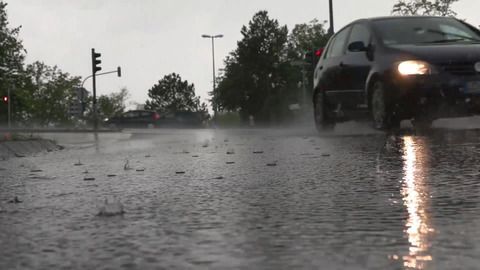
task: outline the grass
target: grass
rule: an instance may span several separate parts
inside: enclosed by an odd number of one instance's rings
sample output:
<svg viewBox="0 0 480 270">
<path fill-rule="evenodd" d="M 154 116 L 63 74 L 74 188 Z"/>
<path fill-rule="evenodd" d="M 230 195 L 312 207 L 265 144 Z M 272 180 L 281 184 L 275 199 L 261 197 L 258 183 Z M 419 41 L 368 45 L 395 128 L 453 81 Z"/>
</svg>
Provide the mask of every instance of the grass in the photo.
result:
<svg viewBox="0 0 480 270">
<path fill-rule="evenodd" d="M 13 133 L 7 132 L 5 133 L 0 133 L 0 142 L 9 141 L 22 141 L 35 140 L 39 140 L 42 138 L 40 137 L 32 134 L 26 135 L 27 134 Z"/>
</svg>

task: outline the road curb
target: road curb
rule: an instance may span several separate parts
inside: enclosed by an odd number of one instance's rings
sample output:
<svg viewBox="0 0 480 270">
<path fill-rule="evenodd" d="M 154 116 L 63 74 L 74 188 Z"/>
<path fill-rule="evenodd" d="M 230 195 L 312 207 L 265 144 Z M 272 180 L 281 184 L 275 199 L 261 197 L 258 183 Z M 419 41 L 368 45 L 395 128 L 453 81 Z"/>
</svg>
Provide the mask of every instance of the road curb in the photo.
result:
<svg viewBox="0 0 480 270">
<path fill-rule="evenodd" d="M 58 145 L 54 141 L 41 139 L 35 139 L 31 140 L 6 141 L 0 141 L 0 160 L 7 160 L 11 158 L 18 158 L 30 156 L 37 153 L 43 152 L 47 152 L 58 151 L 64 148 Z"/>
</svg>

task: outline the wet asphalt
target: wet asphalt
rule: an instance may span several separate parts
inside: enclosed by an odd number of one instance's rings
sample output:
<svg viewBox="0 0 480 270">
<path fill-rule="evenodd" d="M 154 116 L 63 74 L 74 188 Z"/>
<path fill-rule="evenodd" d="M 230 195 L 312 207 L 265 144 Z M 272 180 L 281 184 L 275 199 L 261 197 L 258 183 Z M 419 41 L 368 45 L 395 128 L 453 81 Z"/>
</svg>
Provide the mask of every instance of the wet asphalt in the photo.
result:
<svg viewBox="0 0 480 270">
<path fill-rule="evenodd" d="M 427 132 L 415 132 L 406 128 L 394 134 L 386 134 L 356 125 L 318 135 L 312 128 L 213 130 L 127 130 L 122 133 L 100 134 L 96 137 L 91 134 L 46 134 L 67 148 L 62 151 L 0 161 L 0 269 L 480 269 L 480 129 L 437 129 Z M 122 205 L 122 213 L 113 211 L 112 215 L 99 215 L 105 208 L 105 199 Z"/>
</svg>

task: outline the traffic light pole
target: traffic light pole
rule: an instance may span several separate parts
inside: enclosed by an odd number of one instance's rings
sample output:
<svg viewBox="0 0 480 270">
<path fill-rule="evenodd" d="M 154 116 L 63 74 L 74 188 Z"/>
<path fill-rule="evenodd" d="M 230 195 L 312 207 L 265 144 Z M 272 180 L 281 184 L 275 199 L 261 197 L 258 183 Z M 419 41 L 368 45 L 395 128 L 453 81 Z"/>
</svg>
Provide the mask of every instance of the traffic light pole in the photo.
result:
<svg viewBox="0 0 480 270">
<path fill-rule="evenodd" d="M 98 128 L 98 120 L 97 109 L 96 88 L 96 72 L 101 71 L 101 67 L 98 65 L 102 63 L 100 59 L 101 55 L 100 53 L 96 53 L 94 48 L 92 48 L 92 80 L 93 86 L 92 84 L 93 96 L 93 105 L 92 103 L 93 109 L 93 115 L 94 119 L 93 120 L 94 128 L 95 132 Z"/>
<path fill-rule="evenodd" d="M 93 106 L 94 126 L 94 130 L 97 130 L 98 128 L 98 124 L 97 107 L 96 90 L 96 76 L 94 71 L 92 78 L 93 86 L 92 85 L 93 95 Z"/>
<path fill-rule="evenodd" d="M 113 71 L 106 72 L 97 74 L 95 74 L 95 76 L 99 76 L 111 74 L 116 73 L 118 77 L 121 77 L 121 67 L 117 67 L 117 70 Z M 81 95 L 82 111 L 82 117 L 85 109 L 85 102 L 84 98 L 83 90 L 81 90 Z M 84 87 L 85 82 L 89 79 L 94 77 L 94 75 L 89 75 L 91 76 L 87 76 L 82 82 L 80 88 L 83 89 Z"/>
</svg>

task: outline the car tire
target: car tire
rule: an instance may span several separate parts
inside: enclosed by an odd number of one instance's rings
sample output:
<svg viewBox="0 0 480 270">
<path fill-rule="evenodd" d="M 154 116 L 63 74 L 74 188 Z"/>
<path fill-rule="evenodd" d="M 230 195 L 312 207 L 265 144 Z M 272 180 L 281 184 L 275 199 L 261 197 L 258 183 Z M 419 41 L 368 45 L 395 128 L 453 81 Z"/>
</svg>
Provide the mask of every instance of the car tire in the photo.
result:
<svg viewBox="0 0 480 270">
<path fill-rule="evenodd" d="M 370 110 L 374 128 L 381 130 L 388 130 L 394 128 L 398 128 L 400 125 L 400 121 L 395 118 L 392 108 L 393 107 L 390 101 L 385 88 L 384 83 L 377 81 L 373 85 L 370 103 Z"/>
<path fill-rule="evenodd" d="M 314 118 L 317 130 L 320 132 L 322 131 L 331 130 L 335 127 L 335 121 L 330 116 L 329 117 L 327 104 L 325 98 L 325 93 L 322 91 L 318 91 L 315 95 L 314 112 Z"/>
</svg>

